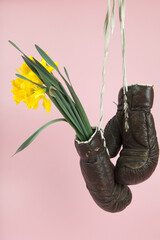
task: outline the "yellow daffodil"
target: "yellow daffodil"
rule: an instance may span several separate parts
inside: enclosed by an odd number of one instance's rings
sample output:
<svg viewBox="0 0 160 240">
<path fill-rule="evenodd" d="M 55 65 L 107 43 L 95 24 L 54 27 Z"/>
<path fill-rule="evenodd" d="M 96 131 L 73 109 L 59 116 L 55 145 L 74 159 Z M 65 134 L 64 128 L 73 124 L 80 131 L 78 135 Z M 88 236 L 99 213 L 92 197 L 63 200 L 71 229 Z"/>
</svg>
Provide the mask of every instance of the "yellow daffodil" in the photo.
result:
<svg viewBox="0 0 160 240">
<path fill-rule="evenodd" d="M 51 108 L 51 101 L 45 97 L 46 88 L 42 88 L 33 83 L 26 80 L 20 79 L 22 78 L 18 78 L 14 80 L 12 82 L 13 87 L 11 91 L 14 95 L 13 97 L 16 103 L 17 104 L 21 102 L 22 101 L 26 104 L 29 109 L 31 108 L 36 109 L 39 107 L 38 103 L 42 98 L 43 102 L 43 105 L 46 110 L 47 113 L 49 113 Z M 38 84 L 43 85 L 43 83 L 37 76 L 27 65 L 26 63 L 23 63 L 21 67 L 17 70 L 21 75 Z M 43 61 L 39 62 L 46 68 L 49 73 L 50 73 L 55 69 L 52 67 L 47 65 L 44 59 L 41 60 Z M 31 60 L 33 60 L 33 57 L 30 57 Z"/>
<path fill-rule="evenodd" d="M 42 99 L 43 105 L 47 112 L 50 112 L 51 105 L 51 101 L 45 97 L 46 95 L 50 98 L 55 106 L 59 111 L 62 114 L 63 118 L 56 119 L 48 122 L 41 127 L 35 132 L 17 149 L 16 153 L 20 152 L 28 146 L 44 128 L 56 122 L 63 121 L 67 122 L 76 131 L 77 140 L 82 141 L 87 141 L 93 135 L 93 131 L 86 114 L 80 101 L 72 86 L 68 73 L 65 67 L 64 68 L 65 76 L 63 76 L 58 67 L 58 64 L 53 61 L 47 54 L 46 52 L 37 45 L 34 46 L 42 58 L 41 62 L 37 62 L 37 60 L 32 57 L 30 57 L 31 60 L 24 54 L 18 46 L 11 41 L 8 41 L 19 51 L 20 51 L 25 62 L 18 70 L 19 74 L 16 74 L 18 78 L 12 81 L 13 89 L 12 88 L 13 97 L 17 105 L 22 101 L 26 104 L 28 108 L 37 109 L 40 100 Z M 61 76 L 65 83 L 64 88 L 62 84 L 52 73 L 55 68 L 57 74 Z M 65 89 L 65 85 L 70 94 L 69 95 Z"/>
</svg>

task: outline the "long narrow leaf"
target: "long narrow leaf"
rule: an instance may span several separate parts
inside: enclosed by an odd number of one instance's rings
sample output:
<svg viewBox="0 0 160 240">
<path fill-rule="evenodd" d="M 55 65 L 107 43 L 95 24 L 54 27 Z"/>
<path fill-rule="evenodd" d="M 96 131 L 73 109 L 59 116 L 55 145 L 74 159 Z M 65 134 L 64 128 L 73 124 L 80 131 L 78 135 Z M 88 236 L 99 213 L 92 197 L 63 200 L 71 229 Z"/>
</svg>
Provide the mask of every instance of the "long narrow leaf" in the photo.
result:
<svg viewBox="0 0 160 240">
<path fill-rule="evenodd" d="M 78 111 L 82 119 L 82 121 L 83 121 L 87 131 L 89 135 L 89 138 L 93 133 L 93 132 L 90 124 L 84 109 L 81 103 L 74 90 L 69 84 L 68 86 L 69 90 L 74 100 Z"/>
<path fill-rule="evenodd" d="M 77 128 L 72 122 L 62 109 L 58 103 L 56 98 L 53 97 L 46 92 L 51 101 L 53 102 L 56 107 L 60 112 L 65 119 L 75 131 L 77 136 L 80 141 L 84 141 L 85 140 L 83 136 L 78 130 Z"/>
<path fill-rule="evenodd" d="M 53 90 L 54 92 L 55 97 L 60 107 L 65 113 L 75 126 L 76 126 L 75 120 L 71 112 L 67 106 L 67 102 L 63 100 L 65 99 L 63 98 L 61 98 L 59 94 L 59 92 Z"/>
<path fill-rule="evenodd" d="M 38 78 L 40 78 L 40 76 L 36 68 L 35 67 L 34 63 L 31 59 L 26 56 L 22 56 L 22 57 L 24 61 L 31 70 L 33 72 L 37 75 Z"/>
<path fill-rule="evenodd" d="M 24 55 L 26 55 L 18 48 L 20 47 L 15 46 L 17 45 L 13 43 L 13 42 L 9 40 L 7 41 L 11 44 L 19 51 Z"/>
<path fill-rule="evenodd" d="M 74 90 L 72 86 L 72 84 L 70 85 L 66 80 L 63 75 L 62 75 L 59 70 L 59 72 L 58 72 L 64 81 L 72 97 L 75 102 L 75 105 L 79 113 L 80 118 L 81 116 L 82 122 L 81 120 L 82 125 L 82 129 L 83 128 L 85 133 L 87 133 L 87 139 L 85 140 L 88 140 L 93 133 L 93 132 L 88 119 L 84 109 L 81 103 Z M 64 68 L 65 72 L 68 79 L 70 83 L 71 83 L 70 81 L 68 73 L 65 67 Z"/>
<path fill-rule="evenodd" d="M 59 72 L 59 70 L 57 66 L 54 62 L 45 52 L 45 51 L 42 50 L 39 46 L 35 45 L 36 48 L 39 53 L 42 57 L 49 65 L 53 67 Z"/>
<path fill-rule="evenodd" d="M 59 69 L 51 58 L 46 54 L 44 50 L 42 50 L 39 46 L 35 45 L 36 48 L 39 53 L 44 60 L 58 72 L 65 82 L 68 82 L 66 80 L 61 73 Z M 70 80 L 69 81 L 70 83 Z"/>
<path fill-rule="evenodd" d="M 68 80 L 70 84 L 71 85 L 72 85 L 70 80 L 69 75 L 66 68 L 64 66 L 64 70 Z"/>
<path fill-rule="evenodd" d="M 68 89 L 71 94 L 72 97 L 75 102 L 75 104 L 79 113 L 82 118 L 82 121 L 84 124 L 88 133 L 87 139 L 88 138 L 93 134 L 93 132 L 88 119 L 84 109 L 80 101 L 73 88 L 72 85 L 69 84 L 61 73 L 59 72 L 60 75 L 64 81 Z M 68 76 L 69 77 L 68 73 L 67 72 L 66 70 L 66 72 Z"/>
<path fill-rule="evenodd" d="M 65 119 L 61 118 L 60 119 L 56 119 L 51 121 L 47 123 L 41 127 L 28 138 L 17 150 L 13 156 L 24 149 L 29 145 L 31 144 L 34 139 L 38 136 L 40 132 L 48 126 L 56 122 L 62 121 L 66 121 Z"/>
<path fill-rule="evenodd" d="M 34 62 L 28 57 L 27 57 L 25 53 L 21 51 L 19 47 L 11 41 L 9 39 L 9 43 L 13 45 L 17 50 L 21 52 L 24 56 L 22 56 L 23 59 L 31 70 L 39 77 L 39 75 L 35 68 L 34 68 L 33 64 L 30 63 Z"/>
<path fill-rule="evenodd" d="M 35 62 L 28 58 L 23 56 L 24 57 L 22 57 L 28 66 L 32 71 L 35 71 L 35 73 L 42 81 L 47 87 L 54 86 L 58 90 L 62 92 L 58 84 L 57 80 L 54 79 L 53 75 L 52 75 L 44 68 L 42 64 L 41 64 L 35 59 L 34 58 Z M 37 75 L 36 73 L 37 71 Z"/>
<path fill-rule="evenodd" d="M 83 127 L 82 129 L 79 120 L 78 122 L 77 116 L 76 109 L 74 105 L 70 99 L 68 95 L 67 94 L 67 99 L 63 98 L 65 97 L 57 91 L 58 92 L 56 92 L 59 98 L 56 100 L 59 101 L 59 99 L 62 101 L 63 105 L 63 110 L 66 109 L 66 113 L 76 127 L 82 135 L 86 136 L 85 133 L 85 131 L 83 131 Z"/>
<path fill-rule="evenodd" d="M 76 122 L 76 126 L 77 124 L 81 130 L 82 135 L 85 135 L 83 136 L 88 137 L 88 134 L 84 126 L 84 124 L 81 119 L 79 115 L 79 112 L 77 110 L 75 105 L 70 97 L 67 93 L 62 84 L 60 84 L 60 86 L 65 94 L 66 96 L 67 101 L 68 99 L 69 106 L 71 110 L 71 112 L 74 116 Z"/>
<path fill-rule="evenodd" d="M 80 115 L 82 119 L 82 122 L 84 123 L 84 127 L 85 126 L 88 133 L 88 139 L 93 133 L 93 132 L 88 119 L 84 109 L 80 101 L 73 88 L 66 80 L 61 73 L 59 73 L 65 82 L 65 85 L 66 83 L 68 89 L 71 94 L 72 97 L 75 102 L 75 104 Z"/>
<path fill-rule="evenodd" d="M 22 56 L 22 57 L 24 61 L 31 70 L 36 74 L 38 78 L 40 78 L 40 81 L 41 79 L 43 83 L 48 87 L 49 87 L 51 86 L 50 79 L 47 78 L 45 74 L 45 77 L 41 77 L 42 76 L 41 72 L 42 72 L 36 64 L 35 62 L 30 59 L 29 59 L 26 57 Z M 36 70 L 33 70 L 34 69 Z"/>
<path fill-rule="evenodd" d="M 54 78 L 54 76 L 49 73 L 43 66 L 41 63 L 39 63 L 34 57 L 35 65 L 36 63 L 35 67 L 37 67 L 37 69 L 42 76 L 43 73 L 44 77 L 45 78 L 49 81 L 52 86 L 53 86 L 58 90 L 63 93 L 59 86 L 59 85 L 58 81 Z"/>
<path fill-rule="evenodd" d="M 32 81 L 32 80 L 29 79 L 19 74 L 16 74 L 16 76 L 20 78 L 28 81 L 42 88 L 45 88 L 46 90 L 46 87 L 42 85 Z"/>
</svg>

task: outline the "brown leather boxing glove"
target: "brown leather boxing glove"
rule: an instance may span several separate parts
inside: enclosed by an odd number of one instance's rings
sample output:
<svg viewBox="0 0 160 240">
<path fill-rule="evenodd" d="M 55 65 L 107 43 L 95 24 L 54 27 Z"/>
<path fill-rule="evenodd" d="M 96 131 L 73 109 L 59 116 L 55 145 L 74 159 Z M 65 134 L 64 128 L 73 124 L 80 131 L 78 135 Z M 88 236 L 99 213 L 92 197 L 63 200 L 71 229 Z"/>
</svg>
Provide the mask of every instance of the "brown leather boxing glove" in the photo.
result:
<svg viewBox="0 0 160 240">
<path fill-rule="evenodd" d="M 115 178 L 118 183 L 128 185 L 133 184 L 137 184 L 142 182 L 149 178 L 155 169 L 158 161 L 159 150 L 154 122 L 152 115 L 150 112 L 150 110 L 153 104 L 153 99 L 154 95 L 152 86 L 137 85 L 133 85 L 128 87 L 127 97 L 128 109 L 128 122 L 129 128 L 127 132 L 125 129 L 125 121 L 123 108 L 124 104 L 124 98 L 123 89 L 120 90 L 118 102 L 118 110 L 116 116 L 110 120 L 105 129 L 104 134 L 109 152 L 112 158 L 117 153 L 120 147 L 120 141 L 123 146 L 115 168 Z M 116 147 L 116 142 L 118 143 Z"/>
<path fill-rule="evenodd" d="M 114 174 L 114 166 L 111 162 L 106 149 L 105 144 L 105 140 L 103 136 L 103 132 L 96 129 L 94 133 L 88 142 L 80 142 L 77 140 L 75 140 L 75 146 L 80 157 L 80 165 L 82 173 L 88 189 L 92 197 L 99 207 L 100 206 L 103 210 L 110 212 L 117 212 L 121 211 L 127 207 L 131 203 L 132 195 L 130 189 L 126 186 L 115 183 Z"/>
<path fill-rule="evenodd" d="M 122 111 L 117 111 L 117 114 L 111 119 L 110 120 L 107 124 L 104 130 L 104 135 L 106 142 L 107 147 L 109 152 L 109 156 L 112 158 L 116 156 L 118 153 L 122 145 L 122 141 L 121 126 L 122 117 L 123 117 Z"/>
</svg>

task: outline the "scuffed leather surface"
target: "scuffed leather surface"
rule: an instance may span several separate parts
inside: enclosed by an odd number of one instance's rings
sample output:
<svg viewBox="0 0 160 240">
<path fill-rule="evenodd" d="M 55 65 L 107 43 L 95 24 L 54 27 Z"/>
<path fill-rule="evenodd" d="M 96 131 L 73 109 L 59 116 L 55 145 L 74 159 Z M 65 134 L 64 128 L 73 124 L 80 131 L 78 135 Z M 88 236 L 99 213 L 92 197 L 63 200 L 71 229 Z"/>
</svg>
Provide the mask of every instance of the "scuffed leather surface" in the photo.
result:
<svg viewBox="0 0 160 240">
<path fill-rule="evenodd" d="M 114 157 L 120 148 L 119 146 L 120 144 L 119 139 L 121 139 L 121 143 L 123 147 L 120 153 L 115 169 L 115 176 L 117 183 L 129 185 L 132 184 L 137 184 L 142 182 L 149 178 L 155 169 L 157 165 L 159 153 L 159 148 L 157 140 L 156 133 L 153 116 L 150 112 L 150 110 L 153 104 L 153 99 L 154 95 L 152 86 L 133 85 L 128 88 L 127 96 L 127 100 L 129 108 L 128 112 L 129 116 L 128 120 L 129 126 L 129 130 L 126 132 L 124 128 L 123 103 L 123 91 L 121 88 L 119 95 L 118 110 L 116 115 L 110 120 L 105 129 L 104 134 L 106 141 L 107 146 L 111 157 Z M 116 117 L 117 121 L 114 120 Z M 116 143 L 118 140 L 118 144 Z"/>
<path fill-rule="evenodd" d="M 93 138 L 89 142 L 83 143 L 79 143 L 75 140 L 75 146 L 80 157 L 80 165 L 82 173 L 88 189 L 92 197 L 99 207 L 106 211 L 111 212 L 117 212 L 121 211 L 127 207 L 131 203 L 132 195 L 130 189 L 126 186 L 119 184 L 115 183 L 114 172 L 114 166 L 111 162 L 106 150 L 104 146 L 104 138 L 102 138 L 100 131 L 97 131 Z"/>
<path fill-rule="evenodd" d="M 109 152 L 111 158 L 115 157 L 118 153 L 122 144 L 121 123 L 120 125 L 119 117 L 120 119 L 121 117 L 121 112 L 118 112 L 107 124 L 104 130 L 104 134 L 106 141 L 106 142 Z"/>
</svg>

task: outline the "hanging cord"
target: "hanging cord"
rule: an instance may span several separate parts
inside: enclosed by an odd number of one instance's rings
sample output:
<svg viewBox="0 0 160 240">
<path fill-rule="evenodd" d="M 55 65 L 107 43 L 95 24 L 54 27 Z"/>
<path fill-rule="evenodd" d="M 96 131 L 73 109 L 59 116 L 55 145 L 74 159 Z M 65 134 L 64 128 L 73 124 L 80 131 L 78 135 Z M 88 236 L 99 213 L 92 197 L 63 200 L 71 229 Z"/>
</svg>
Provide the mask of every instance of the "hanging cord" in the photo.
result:
<svg viewBox="0 0 160 240">
<path fill-rule="evenodd" d="M 123 86 L 124 102 L 124 110 L 125 126 L 125 131 L 127 132 L 129 128 L 128 119 L 128 108 L 127 97 L 126 92 L 128 92 L 127 79 L 126 74 L 126 70 L 125 53 L 126 48 L 125 33 L 124 25 L 125 17 L 125 0 L 118 0 L 119 10 L 119 15 L 120 25 L 121 35 L 122 51 L 122 61 L 123 77 Z"/>
<path fill-rule="evenodd" d="M 102 125 L 104 113 L 103 108 L 103 104 L 104 94 L 106 79 L 106 72 L 105 68 L 106 62 L 108 55 L 108 51 L 110 36 L 110 31 L 112 31 L 112 35 L 114 30 L 115 24 L 115 16 L 116 0 L 113 0 L 112 13 L 111 10 L 111 2 L 112 1 L 108 0 L 108 8 L 105 20 L 104 27 L 104 39 L 105 43 L 104 48 L 104 54 L 103 65 L 102 76 L 103 80 L 101 93 L 100 106 L 100 121 L 98 129 L 100 129 Z M 125 33 L 124 25 L 125 17 L 125 0 L 118 0 L 119 12 L 120 27 L 121 33 L 122 53 L 122 60 L 123 80 L 123 84 L 124 104 L 124 109 L 125 127 L 125 131 L 127 132 L 129 128 L 128 119 L 128 108 L 127 97 L 126 92 L 128 92 L 128 87 L 127 82 L 126 71 L 125 52 L 126 48 Z"/>
<path fill-rule="evenodd" d="M 108 55 L 108 51 L 110 36 L 110 30 L 113 33 L 115 25 L 115 12 L 116 0 L 113 0 L 113 4 L 112 11 L 111 13 L 111 2 L 112 1 L 108 0 L 108 8 L 104 24 L 104 43 L 105 41 L 104 48 L 104 56 L 103 63 L 102 76 L 103 80 L 101 93 L 100 104 L 100 121 L 99 125 L 98 130 L 100 129 L 102 125 L 104 112 L 103 109 L 103 104 L 104 94 L 106 78 L 106 72 L 105 68 L 106 62 Z"/>
</svg>

